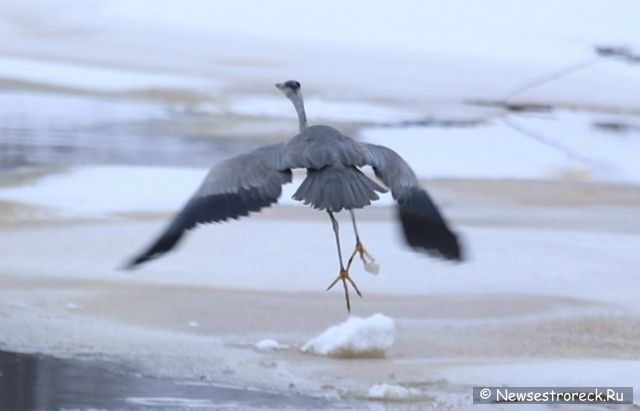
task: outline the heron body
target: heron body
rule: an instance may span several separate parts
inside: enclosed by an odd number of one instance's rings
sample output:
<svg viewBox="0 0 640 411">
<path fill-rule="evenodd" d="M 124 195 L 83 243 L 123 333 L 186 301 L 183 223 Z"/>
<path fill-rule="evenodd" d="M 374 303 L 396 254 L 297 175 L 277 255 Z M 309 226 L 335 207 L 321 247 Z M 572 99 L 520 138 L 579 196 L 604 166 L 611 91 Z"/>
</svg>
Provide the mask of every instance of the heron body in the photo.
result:
<svg viewBox="0 0 640 411">
<path fill-rule="evenodd" d="M 126 265 L 131 268 L 162 255 L 173 248 L 186 232 L 199 224 L 236 219 L 276 203 L 282 192 L 282 185 L 291 182 L 293 169 L 306 168 L 307 175 L 292 198 L 328 213 L 334 231 L 340 264 L 340 273 L 330 288 L 341 279 L 344 286 L 348 310 L 350 310 L 347 282 L 351 284 L 360 296 L 359 290 L 349 275 L 349 270 L 357 252 L 367 268 L 374 260 L 362 245 L 358 234 L 354 210 L 368 206 L 387 190 L 362 172 L 359 168 L 371 166 L 377 178 L 387 187 L 398 204 L 398 215 L 408 244 L 415 249 L 439 257 L 451 260 L 463 260 L 462 248 L 456 234 L 450 230 L 447 223 L 425 190 L 420 187 L 417 177 L 406 162 L 394 151 L 386 147 L 356 141 L 331 127 L 320 125 L 308 126 L 299 83 L 289 81 L 276 85 L 292 102 L 298 115 L 300 132 L 287 142 L 266 146 L 224 161 L 213 167 L 197 191 L 156 240 L 146 249 Z M 349 209 L 356 237 L 356 246 L 345 267 L 343 262 L 338 231 L 338 223 L 332 213 Z"/>
<path fill-rule="evenodd" d="M 295 168 L 306 168 L 307 176 L 293 196 L 294 199 L 310 205 L 317 209 L 338 212 L 344 209 L 348 210 L 362 208 L 369 205 L 379 198 L 375 191 L 383 193 L 388 191 L 364 175 L 357 167 L 366 165 L 367 152 L 364 146 L 350 138 L 343 135 L 331 127 L 318 125 L 310 127 L 304 130 L 285 145 L 283 149 L 289 164 L 295 164 Z"/>
</svg>

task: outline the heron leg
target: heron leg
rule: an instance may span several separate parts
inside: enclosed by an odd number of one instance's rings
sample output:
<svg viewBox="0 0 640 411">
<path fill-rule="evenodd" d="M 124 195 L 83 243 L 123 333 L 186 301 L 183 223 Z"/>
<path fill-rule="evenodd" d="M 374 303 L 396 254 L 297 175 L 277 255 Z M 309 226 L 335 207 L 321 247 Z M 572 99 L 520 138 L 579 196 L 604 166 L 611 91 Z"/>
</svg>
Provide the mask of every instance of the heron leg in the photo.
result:
<svg viewBox="0 0 640 411">
<path fill-rule="evenodd" d="M 358 295 L 361 297 L 363 297 L 354 281 L 349 277 L 348 266 L 346 270 L 344 267 L 340 244 L 339 233 L 339 226 L 337 221 L 331 211 L 327 211 L 331 221 L 336 241 L 340 266 L 340 273 L 332 283 L 328 286 L 327 291 L 331 289 L 338 281 L 342 281 L 345 294 L 346 301 L 347 307 L 348 312 L 350 312 L 350 302 L 348 290 L 347 281 L 352 285 Z"/>
<path fill-rule="evenodd" d="M 375 262 L 375 258 L 365 249 L 360 240 L 356 222 L 355 213 L 353 210 L 349 210 L 350 212 L 351 218 L 356 239 L 356 243 L 355 248 L 348 261 L 347 266 L 347 271 L 350 268 L 356 254 L 359 254 L 362 261 L 363 261 L 366 270 L 372 272 L 377 273 L 379 268 Z"/>
</svg>

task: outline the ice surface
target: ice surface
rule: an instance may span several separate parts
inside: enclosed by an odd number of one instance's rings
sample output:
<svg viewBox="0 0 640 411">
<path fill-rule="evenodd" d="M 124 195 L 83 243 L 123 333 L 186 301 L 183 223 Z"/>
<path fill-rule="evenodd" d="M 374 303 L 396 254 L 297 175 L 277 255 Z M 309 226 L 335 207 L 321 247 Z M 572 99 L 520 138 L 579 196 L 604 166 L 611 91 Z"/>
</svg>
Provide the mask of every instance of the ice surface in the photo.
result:
<svg viewBox="0 0 640 411">
<path fill-rule="evenodd" d="M 386 351 L 393 346 L 395 335 L 395 324 L 393 319 L 379 313 L 366 318 L 353 316 L 342 323 L 329 328 L 319 335 L 306 343 L 302 348 L 303 352 L 334 357 L 346 358 L 369 357 L 379 357 L 384 356 Z"/>
<path fill-rule="evenodd" d="M 566 386 L 619 387 L 634 386 L 634 404 L 640 405 L 640 390 L 636 384 L 640 371 L 640 361 L 633 359 L 611 359 L 603 358 L 577 359 L 561 358 L 559 359 L 541 359 L 537 361 L 510 361 L 476 367 L 465 365 L 453 367 L 446 371 L 437 374 L 451 382 L 472 385 L 501 386 L 508 380 L 510 386 Z"/>
</svg>

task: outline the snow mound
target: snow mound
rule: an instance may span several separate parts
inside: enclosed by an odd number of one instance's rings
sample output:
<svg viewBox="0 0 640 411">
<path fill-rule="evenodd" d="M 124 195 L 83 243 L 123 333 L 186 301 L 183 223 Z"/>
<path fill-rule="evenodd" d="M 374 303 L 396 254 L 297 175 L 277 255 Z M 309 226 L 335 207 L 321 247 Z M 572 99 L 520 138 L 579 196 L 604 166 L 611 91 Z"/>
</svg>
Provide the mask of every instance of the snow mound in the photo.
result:
<svg viewBox="0 0 640 411">
<path fill-rule="evenodd" d="M 381 400 L 405 400 L 414 397 L 420 393 L 417 390 L 404 387 L 399 385 L 385 384 L 375 384 L 368 389 L 367 396 L 368 399 Z"/>
<path fill-rule="evenodd" d="M 303 352 L 342 358 L 377 357 L 383 357 L 388 349 L 393 346 L 395 334 L 395 324 L 393 319 L 378 313 L 366 318 L 356 317 L 351 317 L 342 323 L 331 327 L 318 336 L 307 342 L 302 348 Z"/>
<path fill-rule="evenodd" d="M 288 348 L 288 346 L 283 344 L 281 344 L 275 340 L 271 339 L 264 339 L 254 344 L 254 346 L 258 351 L 267 352 L 279 350 Z"/>
</svg>

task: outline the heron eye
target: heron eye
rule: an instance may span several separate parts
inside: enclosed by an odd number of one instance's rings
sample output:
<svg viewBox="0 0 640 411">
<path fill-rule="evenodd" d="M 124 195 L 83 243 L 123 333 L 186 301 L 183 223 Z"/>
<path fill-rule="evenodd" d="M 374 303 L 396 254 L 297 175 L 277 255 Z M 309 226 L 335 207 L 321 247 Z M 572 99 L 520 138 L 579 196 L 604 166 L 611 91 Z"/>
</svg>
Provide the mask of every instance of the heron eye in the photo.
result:
<svg viewBox="0 0 640 411">
<path fill-rule="evenodd" d="M 300 83 L 296 81 L 287 81 L 286 84 L 288 87 L 295 90 L 300 88 Z"/>
</svg>

